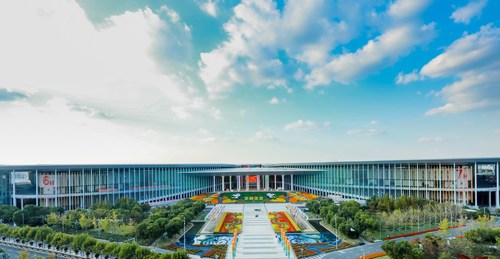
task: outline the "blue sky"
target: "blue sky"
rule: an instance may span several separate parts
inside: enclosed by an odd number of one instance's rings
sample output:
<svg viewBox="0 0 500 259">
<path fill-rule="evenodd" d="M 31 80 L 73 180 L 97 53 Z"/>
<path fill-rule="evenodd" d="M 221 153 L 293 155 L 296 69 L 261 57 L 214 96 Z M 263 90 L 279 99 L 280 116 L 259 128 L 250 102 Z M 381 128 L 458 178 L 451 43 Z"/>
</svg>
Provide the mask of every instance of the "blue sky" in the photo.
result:
<svg viewBox="0 0 500 259">
<path fill-rule="evenodd" d="M 191 163 L 204 162 L 253 163 L 475 157 L 500 156 L 500 24 L 498 16 L 500 2 L 490 0 L 433 1 L 428 0 L 290 1 L 255 0 L 251 1 L 199 0 L 175 1 L 12 1 L 0 2 L 0 119 L 0 164 L 63 163 Z"/>
</svg>

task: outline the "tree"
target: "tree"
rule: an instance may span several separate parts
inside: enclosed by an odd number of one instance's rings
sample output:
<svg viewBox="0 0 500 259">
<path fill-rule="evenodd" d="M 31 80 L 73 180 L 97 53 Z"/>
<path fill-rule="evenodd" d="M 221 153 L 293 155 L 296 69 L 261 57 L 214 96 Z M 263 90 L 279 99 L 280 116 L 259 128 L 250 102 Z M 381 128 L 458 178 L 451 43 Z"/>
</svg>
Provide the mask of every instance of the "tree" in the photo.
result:
<svg viewBox="0 0 500 259">
<path fill-rule="evenodd" d="M 85 241 L 90 238 L 90 236 L 86 234 L 80 234 L 75 236 L 72 243 L 71 244 L 71 249 L 74 250 L 83 250 L 83 248 L 82 247 Z"/>
<path fill-rule="evenodd" d="M 93 220 L 84 214 L 82 214 L 79 220 L 80 227 L 84 230 L 86 230 L 92 227 L 93 225 Z"/>
<path fill-rule="evenodd" d="M 446 219 L 443 219 L 439 225 L 439 229 L 441 230 L 441 234 L 444 236 L 446 236 L 448 233 L 449 226 L 448 219 L 444 218 Z"/>
<path fill-rule="evenodd" d="M 47 225 L 52 226 L 61 224 L 61 222 L 60 217 L 55 213 L 53 212 L 48 215 L 47 214 L 46 221 Z"/>
<path fill-rule="evenodd" d="M 49 234 L 53 233 L 53 230 L 51 228 L 47 227 L 38 227 L 34 239 L 38 241 L 44 241 Z"/>
<path fill-rule="evenodd" d="M 425 235 L 421 242 L 423 250 L 424 256 L 424 257 L 429 258 L 427 257 L 433 258 L 437 258 L 442 251 L 445 245 L 445 240 L 440 237 L 434 235 L 428 234 L 429 235 Z"/>
<path fill-rule="evenodd" d="M 25 251 L 21 251 L 23 250 L 19 251 L 18 259 L 29 259 L 30 257 L 29 253 Z"/>
<path fill-rule="evenodd" d="M 107 243 L 103 251 L 103 253 L 108 255 L 117 256 L 119 254 L 120 250 L 120 246 L 118 244 L 114 243 Z"/>
<path fill-rule="evenodd" d="M 17 208 L 17 207 L 9 205 L 0 205 L 0 218 L 3 222 L 4 223 L 9 223 L 13 222 L 13 214 L 20 209 Z"/>
<path fill-rule="evenodd" d="M 135 255 L 135 251 L 139 248 L 139 245 L 137 243 L 133 242 L 134 243 L 124 243 L 121 247 L 119 254 L 118 253 L 119 258 L 129 258 L 132 256 L 130 255 Z"/>
<path fill-rule="evenodd" d="M 138 247 L 135 251 L 135 258 L 139 259 L 146 258 L 151 252 L 148 248 Z"/>
</svg>

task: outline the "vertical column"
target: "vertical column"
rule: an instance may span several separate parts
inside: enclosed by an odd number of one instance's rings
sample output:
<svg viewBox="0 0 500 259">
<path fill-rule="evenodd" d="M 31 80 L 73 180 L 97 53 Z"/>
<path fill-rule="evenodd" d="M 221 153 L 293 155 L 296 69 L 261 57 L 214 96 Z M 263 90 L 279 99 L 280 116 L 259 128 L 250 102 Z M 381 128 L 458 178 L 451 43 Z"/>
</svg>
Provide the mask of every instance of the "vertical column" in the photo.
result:
<svg viewBox="0 0 500 259">
<path fill-rule="evenodd" d="M 261 175 L 257 175 L 257 190 L 260 190 L 260 185 L 261 179 L 260 181 Z"/>
<path fill-rule="evenodd" d="M 68 169 L 68 207 L 70 211 L 72 208 L 72 193 L 71 186 L 72 184 L 71 169 Z"/>
<path fill-rule="evenodd" d="M 240 177 L 241 177 L 239 174 L 237 177 L 236 175 L 237 185 L 237 191 L 240 191 L 240 185 L 241 184 L 240 180 L 241 182 Z"/>
<path fill-rule="evenodd" d="M 442 166 L 440 162 L 439 165 L 439 178 L 438 176 L 439 182 L 439 202 L 442 203 L 442 191 L 443 193 L 442 188 Z"/>
<path fill-rule="evenodd" d="M 12 171 L 11 174 L 10 178 L 12 186 L 12 191 L 13 189 L 12 196 L 12 206 L 16 206 L 17 208 L 16 203 L 16 196 L 15 179 L 15 171 Z"/>
<path fill-rule="evenodd" d="M 428 199 L 429 199 L 428 186 L 429 182 L 428 184 L 428 167 L 426 162 L 425 167 L 425 183 L 426 181 L 425 186 L 426 186 L 425 189 L 426 195 L 425 193 L 425 198 Z"/>
<path fill-rule="evenodd" d="M 420 185 L 419 172 L 419 165 L 417 162 L 416 168 L 417 172 L 416 173 L 416 195 L 419 199 L 420 198 L 419 185 Z"/>
<path fill-rule="evenodd" d="M 497 179 L 496 179 L 497 184 L 496 189 L 496 207 L 499 208 L 500 208 L 500 200 L 499 202 L 500 196 L 500 184 L 499 167 L 499 162 L 497 162 L 496 167 L 496 175 Z"/>
<path fill-rule="evenodd" d="M 35 187 L 36 193 L 35 191 L 36 199 L 36 206 L 39 206 L 39 183 L 38 174 L 38 170 L 36 170 L 35 173 Z"/>
<path fill-rule="evenodd" d="M 225 191 L 225 176 L 221 176 L 222 186 L 221 187 L 222 191 Z"/>
<path fill-rule="evenodd" d="M 274 188 L 276 191 L 277 187 L 277 177 L 278 176 L 274 175 Z"/>
<path fill-rule="evenodd" d="M 293 181 L 293 174 L 291 174 L 290 177 L 291 181 L 291 185 L 290 190 L 293 191 L 294 190 Z"/>
<path fill-rule="evenodd" d="M 229 176 L 229 190 L 232 191 L 232 176 Z"/>
<path fill-rule="evenodd" d="M 475 208 L 478 208 L 477 197 L 477 172 L 478 168 L 477 167 L 477 162 L 475 162 L 474 165 L 474 185 L 473 183 L 472 188 L 474 188 L 474 198 Z"/>
<path fill-rule="evenodd" d="M 265 190 L 268 191 L 270 186 L 270 177 L 269 175 L 265 175 Z"/>
<path fill-rule="evenodd" d="M 456 165 L 457 164 L 453 163 L 453 179 L 454 195 L 454 203 L 456 206 L 457 202 L 457 178 L 456 169 Z"/>
<path fill-rule="evenodd" d="M 285 178 L 284 180 L 285 176 L 283 174 L 282 177 L 282 190 L 285 190 Z"/>
<path fill-rule="evenodd" d="M 213 191 L 215 194 L 216 190 L 216 186 L 215 182 L 216 178 L 217 177 L 213 176 Z"/>
<path fill-rule="evenodd" d="M 245 177 L 246 191 L 249 191 L 249 175 L 246 175 Z"/>
<path fill-rule="evenodd" d="M 54 171 L 55 177 L 55 191 L 54 189 L 55 197 L 55 207 L 59 206 L 58 205 L 58 179 L 57 170 Z"/>
</svg>

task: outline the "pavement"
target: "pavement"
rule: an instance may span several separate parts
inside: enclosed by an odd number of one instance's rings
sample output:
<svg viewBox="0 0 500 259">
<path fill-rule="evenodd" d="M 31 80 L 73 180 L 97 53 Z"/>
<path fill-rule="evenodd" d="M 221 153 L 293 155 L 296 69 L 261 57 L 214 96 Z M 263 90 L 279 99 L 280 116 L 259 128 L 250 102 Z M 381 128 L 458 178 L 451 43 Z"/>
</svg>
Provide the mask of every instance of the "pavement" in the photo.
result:
<svg viewBox="0 0 500 259">
<path fill-rule="evenodd" d="M 50 254 L 39 251 L 35 251 L 34 249 L 29 249 L 16 247 L 8 245 L 2 244 L 0 244 L 0 248 L 4 250 L 8 255 L 11 259 L 20 257 L 19 256 L 19 252 L 21 251 L 25 251 L 29 253 L 31 259 L 34 255 L 38 255 L 42 257 L 43 258 L 48 258 L 46 257 Z M 56 257 L 61 258 L 69 258 L 71 257 L 66 257 L 59 255 Z"/>
<path fill-rule="evenodd" d="M 319 259 L 346 258 L 354 258 L 361 257 L 365 255 L 377 252 L 384 251 L 381 247 L 384 243 L 384 241 L 380 241 L 373 243 L 367 243 L 367 244 L 350 248 L 325 254 L 307 258 L 314 259 Z M 461 228 L 450 229 L 447 236 L 450 237 L 456 237 L 454 236 L 462 235 L 465 231 L 469 229 L 470 226 L 460 227 Z M 405 240 L 409 241 L 417 237 L 422 238 L 427 234 L 435 234 L 440 231 L 434 231 L 436 232 L 431 232 L 423 234 L 413 236 L 394 239 L 392 239 L 396 241 Z"/>
</svg>

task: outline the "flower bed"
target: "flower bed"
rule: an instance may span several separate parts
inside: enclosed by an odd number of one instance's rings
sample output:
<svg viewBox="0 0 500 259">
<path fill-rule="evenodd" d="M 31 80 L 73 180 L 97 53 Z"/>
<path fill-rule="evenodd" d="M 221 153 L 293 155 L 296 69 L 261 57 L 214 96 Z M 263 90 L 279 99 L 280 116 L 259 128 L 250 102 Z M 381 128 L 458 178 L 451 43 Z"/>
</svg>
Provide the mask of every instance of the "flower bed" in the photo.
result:
<svg viewBox="0 0 500 259">
<path fill-rule="evenodd" d="M 307 248 L 307 246 L 310 244 L 291 244 L 294 252 L 297 257 L 298 258 L 302 258 L 317 255 L 318 253 Z"/>
<path fill-rule="evenodd" d="M 289 193 L 288 194 L 288 199 L 290 203 L 299 203 L 307 201 L 307 199 L 295 193 L 291 192 Z"/>
<path fill-rule="evenodd" d="M 215 258 L 215 256 L 218 256 L 218 258 L 223 259 L 225 258 L 228 245 L 214 245 L 209 247 L 211 247 L 211 250 L 208 251 L 203 253 L 203 257 L 208 257 Z"/>
<path fill-rule="evenodd" d="M 219 194 L 217 193 L 215 194 L 213 194 L 208 197 L 204 198 L 205 203 L 215 205 L 219 203 Z"/>
<path fill-rule="evenodd" d="M 402 234 L 392 236 L 384 238 L 384 240 L 389 240 L 398 238 L 402 237 L 406 237 L 423 234 L 427 233 L 442 230 L 439 228 L 432 228 L 434 229 L 430 229 L 421 231 L 413 232 Z M 463 225 L 455 225 L 457 226 L 453 226 L 449 227 L 449 229 L 461 227 L 463 227 Z"/>
<path fill-rule="evenodd" d="M 337 246 L 333 245 L 332 246 L 317 248 L 321 251 L 325 253 L 329 253 L 330 252 L 335 251 L 337 250 Z M 342 243 L 338 245 L 338 250 L 340 250 L 354 246 L 351 244 L 346 242 L 342 242 Z"/>
<path fill-rule="evenodd" d="M 280 202 L 278 203 L 286 202 L 286 192 L 229 192 L 222 194 L 222 203 L 244 203 L 267 202 Z"/>
<path fill-rule="evenodd" d="M 193 196 L 189 198 L 190 200 L 197 201 L 203 200 L 208 197 L 208 194 L 202 194 L 194 196 Z"/>
<path fill-rule="evenodd" d="M 281 228 L 282 228 L 287 232 L 298 232 L 301 230 L 286 212 L 280 212 L 282 211 L 278 212 L 269 212 L 268 215 L 271 221 L 273 228 L 275 232 L 279 233 Z"/>
<path fill-rule="evenodd" d="M 214 233 L 233 233 L 236 228 L 239 234 L 241 232 L 242 224 L 242 220 L 243 216 L 242 213 L 232 213 L 228 212 L 224 214 L 222 218 L 217 225 L 214 230 Z"/>
</svg>

